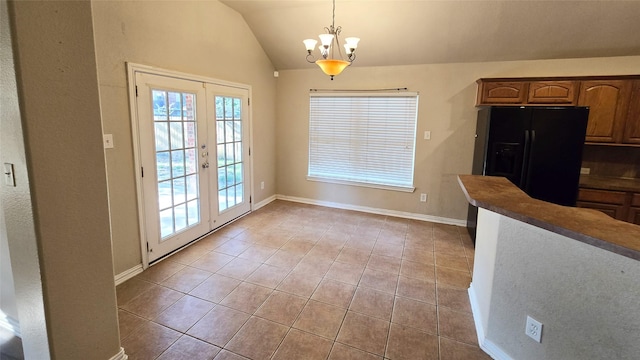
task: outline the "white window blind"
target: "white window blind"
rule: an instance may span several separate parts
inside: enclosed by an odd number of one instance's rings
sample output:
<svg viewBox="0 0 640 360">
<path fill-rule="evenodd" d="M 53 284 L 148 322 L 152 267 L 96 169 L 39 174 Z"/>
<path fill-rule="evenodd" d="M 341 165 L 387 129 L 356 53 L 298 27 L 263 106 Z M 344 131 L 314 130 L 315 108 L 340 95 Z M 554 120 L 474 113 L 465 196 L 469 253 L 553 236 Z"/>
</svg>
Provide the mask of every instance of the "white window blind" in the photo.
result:
<svg viewBox="0 0 640 360">
<path fill-rule="evenodd" d="M 394 189 L 413 192 L 414 156 L 418 93 L 402 93 L 348 94 L 342 93 L 310 94 L 310 112 L 309 159 L 308 180 L 328 181 Z"/>
</svg>

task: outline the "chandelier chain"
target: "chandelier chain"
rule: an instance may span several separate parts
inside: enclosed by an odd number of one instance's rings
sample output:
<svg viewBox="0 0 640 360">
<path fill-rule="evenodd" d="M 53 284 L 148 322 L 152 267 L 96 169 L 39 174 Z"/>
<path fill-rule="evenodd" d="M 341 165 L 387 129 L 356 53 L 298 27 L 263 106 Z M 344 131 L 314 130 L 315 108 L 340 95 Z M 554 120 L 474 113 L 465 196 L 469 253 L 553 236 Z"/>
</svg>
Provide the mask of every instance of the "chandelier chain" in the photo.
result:
<svg viewBox="0 0 640 360">
<path fill-rule="evenodd" d="M 332 28 L 336 27 L 335 26 L 335 0 L 333 0 L 333 5 L 332 22 Z"/>
</svg>

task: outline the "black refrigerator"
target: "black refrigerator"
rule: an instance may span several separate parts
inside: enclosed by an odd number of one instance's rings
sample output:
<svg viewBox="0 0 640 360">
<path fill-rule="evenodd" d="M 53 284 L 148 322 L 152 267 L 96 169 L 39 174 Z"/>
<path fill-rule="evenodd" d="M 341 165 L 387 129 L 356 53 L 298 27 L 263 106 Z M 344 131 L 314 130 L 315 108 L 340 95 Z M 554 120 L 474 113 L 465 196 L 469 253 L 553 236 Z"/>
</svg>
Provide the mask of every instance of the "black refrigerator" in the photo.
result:
<svg viewBox="0 0 640 360">
<path fill-rule="evenodd" d="M 582 155 L 589 111 L 587 107 L 492 107 L 479 110 L 478 115 L 472 173 L 477 175 L 504 176 L 533 198 L 565 206 L 575 206 L 577 198 Z M 467 224 L 471 236 L 475 239 L 475 232 L 477 217 L 477 208 L 470 205 Z"/>
</svg>

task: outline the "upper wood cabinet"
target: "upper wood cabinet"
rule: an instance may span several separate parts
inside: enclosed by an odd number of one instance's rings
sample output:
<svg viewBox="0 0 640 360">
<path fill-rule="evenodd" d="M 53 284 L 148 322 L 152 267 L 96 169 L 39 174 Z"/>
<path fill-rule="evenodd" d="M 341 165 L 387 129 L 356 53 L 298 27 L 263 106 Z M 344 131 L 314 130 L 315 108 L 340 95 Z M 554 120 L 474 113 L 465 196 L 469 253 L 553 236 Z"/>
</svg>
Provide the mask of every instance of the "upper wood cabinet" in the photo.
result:
<svg viewBox="0 0 640 360">
<path fill-rule="evenodd" d="M 631 89 L 629 81 L 623 80 L 591 80 L 581 82 L 580 91 L 578 102 L 578 106 L 587 106 L 590 108 L 587 129 L 586 142 L 621 142 L 625 126 L 624 122 L 627 114 L 630 94 Z"/>
<path fill-rule="evenodd" d="M 640 80 L 635 80 L 633 83 L 633 87 L 632 92 L 630 97 L 629 108 L 626 119 L 623 139 L 623 143 L 640 144 Z"/>
<path fill-rule="evenodd" d="M 617 76 L 565 77 L 541 78 L 487 78 L 478 80 L 478 89 L 476 106 L 492 105 L 513 106 L 521 106 L 525 105 L 536 106 L 584 106 L 589 107 L 589 116 L 585 143 L 613 145 L 640 146 L 640 75 Z"/>
<path fill-rule="evenodd" d="M 485 104 L 521 104 L 525 101 L 528 83 L 516 81 L 517 82 L 486 82 L 480 83 L 480 87 L 478 93 L 478 102 Z"/>
<path fill-rule="evenodd" d="M 577 82 L 573 81 L 495 81 L 483 79 L 478 81 L 479 89 L 477 96 L 477 105 L 522 105 L 526 104 L 541 105 L 555 104 L 574 105 L 576 102 L 577 86 Z"/>
<path fill-rule="evenodd" d="M 529 86 L 527 104 L 575 104 L 577 91 L 576 90 L 576 82 L 572 81 L 536 81 L 530 83 Z"/>
</svg>

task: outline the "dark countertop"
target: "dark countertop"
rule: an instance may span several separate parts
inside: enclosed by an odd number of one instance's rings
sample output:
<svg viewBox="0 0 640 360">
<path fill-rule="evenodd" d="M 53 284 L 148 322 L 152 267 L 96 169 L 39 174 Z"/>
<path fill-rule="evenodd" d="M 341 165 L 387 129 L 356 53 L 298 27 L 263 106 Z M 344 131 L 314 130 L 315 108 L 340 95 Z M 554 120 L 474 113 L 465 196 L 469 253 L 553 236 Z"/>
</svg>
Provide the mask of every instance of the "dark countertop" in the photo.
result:
<svg viewBox="0 0 640 360">
<path fill-rule="evenodd" d="M 467 199 L 471 204 L 491 211 L 550 231 L 632 259 L 640 260 L 640 226 L 613 219 L 597 210 L 562 206 L 534 199 L 529 196 L 505 178 L 499 177 L 472 175 L 458 175 L 458 180 Z"/>
<path fill-rule="evenodd" d="M 634 192 L 640 192 L 640 179 L 630 178 L 620 178 L 589 175 L 580 175 L 579 187 L 586 188 L 617 191 Z"/>
</svg>

